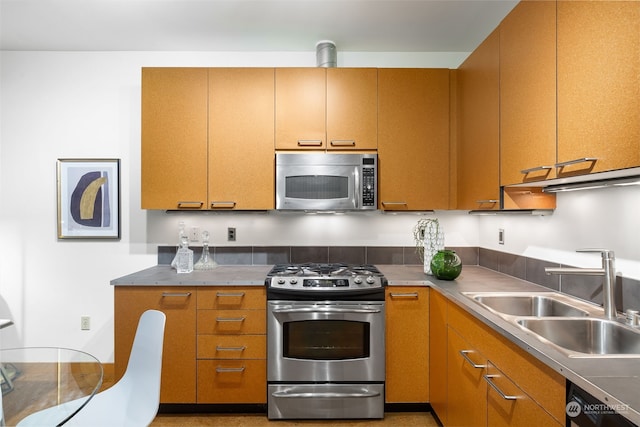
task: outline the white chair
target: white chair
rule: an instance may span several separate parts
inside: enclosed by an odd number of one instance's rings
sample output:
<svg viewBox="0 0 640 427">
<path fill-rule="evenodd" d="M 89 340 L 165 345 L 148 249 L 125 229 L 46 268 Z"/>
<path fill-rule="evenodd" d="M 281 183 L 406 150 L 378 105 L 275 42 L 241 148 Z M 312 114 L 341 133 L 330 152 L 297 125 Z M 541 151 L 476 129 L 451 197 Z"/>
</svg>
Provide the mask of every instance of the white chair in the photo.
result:
<svg viewBox="0 0 640 427">
<path fill-rule="evenodd" d="M 80 411 L 64 424 L 65 426 L 106 427 L 147 427 L 154 419 L 158 410 L 160 399 L 162 356 L 165 323 L 166 317 L 164 313 L 154 310 L 149 310 L 143 313 L 139 321 L 126 371 L 121 379 L 111 387 L 95 395 Z M 61 421 L 56 414 L 60 412 L 57 406 L 33 414 L 20 421 L 17 426 L 47 426 L 56 425 L 49 422 L 54 419 Z"/>
</svg>

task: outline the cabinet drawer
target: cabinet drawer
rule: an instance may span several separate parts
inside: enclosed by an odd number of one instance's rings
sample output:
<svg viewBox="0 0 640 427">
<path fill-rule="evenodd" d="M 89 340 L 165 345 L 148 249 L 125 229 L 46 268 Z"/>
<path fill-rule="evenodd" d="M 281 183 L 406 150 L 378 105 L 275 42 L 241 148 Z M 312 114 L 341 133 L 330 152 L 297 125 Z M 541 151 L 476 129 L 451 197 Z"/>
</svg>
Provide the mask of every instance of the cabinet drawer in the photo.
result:
<svg viewBox="0 0 640 427">
<path fill-rule="evenodd" d="M 197 310 L 197 334 L 266 334 L 266 310 Z"/>
<path fill-rule="evenodd" d="M 197 340 L 197 359 L 266 359 L 266 335 L 198 335 Z"/>
<path fill-rule="evenodd" d="M 198 403 L 266 403 L 266 360 L 198 360 L 198 369 L 197 399 Z"/>
<path fill-rule="evenodd" d="M 198 290 L 197 305 L 197 309 L 221 309 L 225 310 L 238 309 L 266 309 L 266 291 L 264 287 L 253 287 L 203 288 Z"/>
</svg>

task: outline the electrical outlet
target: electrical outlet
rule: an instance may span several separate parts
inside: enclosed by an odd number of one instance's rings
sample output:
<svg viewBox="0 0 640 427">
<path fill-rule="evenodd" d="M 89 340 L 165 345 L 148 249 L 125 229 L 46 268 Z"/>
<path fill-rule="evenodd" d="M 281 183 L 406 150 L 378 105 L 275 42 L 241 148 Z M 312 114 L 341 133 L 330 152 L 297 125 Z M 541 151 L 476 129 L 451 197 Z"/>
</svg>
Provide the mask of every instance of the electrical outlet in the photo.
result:
<svg viewBox="0 0 640 427">
<path fill-rule="evenodd" d="M 504 241 L 505 235 L 504 229 L 499 229 L 498 232 L 498 243 L 502 245 L 504 245 Z"/>
<path fill-rule="evenodd" d="M 81 316 L 81 330 L 90 330 L 90 316 Z"/>
<path fill-rule="evenodd" d="M 236 228 L 233 227 L 229 227 L 227 233 L 227 240 L 230 241 L 236 241 Z"/>
<path fill-rule="evenodd" d="M 190 242 L 198 242 L 200 239 L 200 231 L 199 227 L 195 227 L 195 226 L 190 228 L 189 238 Z"/>
</svg>

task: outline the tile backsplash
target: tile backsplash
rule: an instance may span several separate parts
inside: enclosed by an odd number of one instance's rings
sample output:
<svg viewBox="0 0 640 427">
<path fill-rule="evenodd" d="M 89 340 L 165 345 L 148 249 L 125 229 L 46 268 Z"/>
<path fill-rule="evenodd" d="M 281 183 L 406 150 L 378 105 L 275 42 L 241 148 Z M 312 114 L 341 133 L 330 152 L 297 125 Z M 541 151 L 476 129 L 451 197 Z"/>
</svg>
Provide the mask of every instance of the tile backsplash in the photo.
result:
<svg viewBox="0 0 640 427">
<path fill-rule="evenodd" d="M 378 264 L 419 265 L 421 262 L 414 247 L 314 246 L 249 246 L 245 247 L 209 247 L 217 263 L 224 265 L 267 265 L 279 263 L 331 262 L 361 264 Z M 565 267 L 565 265 L 478 247 L 449 247 L 457 252 L 465 265 L 477 265 L 493 270 L 589 301 L 602 305 L 602 279 L 598 276 L 568 276 L 546 275 L 544 267 Z M 616 306 L 620 312 L 629 308 L 640 310 L 640 281 L 618 276 L 616 284 Z M 176 246 L 159 246 L 158 251 L 158 264 L 170 264 L 176 252 Z M 196 261 L 200 256 L 202 247 L 192 247 Z"/>
</svg>

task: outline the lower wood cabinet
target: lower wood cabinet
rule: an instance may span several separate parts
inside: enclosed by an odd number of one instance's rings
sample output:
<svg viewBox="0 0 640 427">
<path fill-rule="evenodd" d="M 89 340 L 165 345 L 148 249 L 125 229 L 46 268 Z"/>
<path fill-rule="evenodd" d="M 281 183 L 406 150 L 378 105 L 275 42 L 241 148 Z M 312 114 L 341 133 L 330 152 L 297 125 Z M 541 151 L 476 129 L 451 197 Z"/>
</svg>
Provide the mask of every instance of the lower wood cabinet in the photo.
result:
<svg viewBox="0 0 640 427">
<path fill-rule="evenodd" d="M 158 309 L 166 314 L 161 393 L 160 401 L 167 404 L 184 403 L 220 403 L 261 404 L 266 403 L 266 292 L 264 287 L 246 286 L 203 287 L 165 286 L 116 286 L 115 291 L 115 372 L 116 380 L 123 376 L 129 357 L 138 320 L 141 314 L 148 309 Z"/>
<path fill-rule="evenodd" d="M 413 287 L 394 286 L 386 288 L 386 369 L 385 402 L 390 403 L 425 403 L 429 401 L 429 295 L 430 289 L 426 287 Z"/>
</svg>

